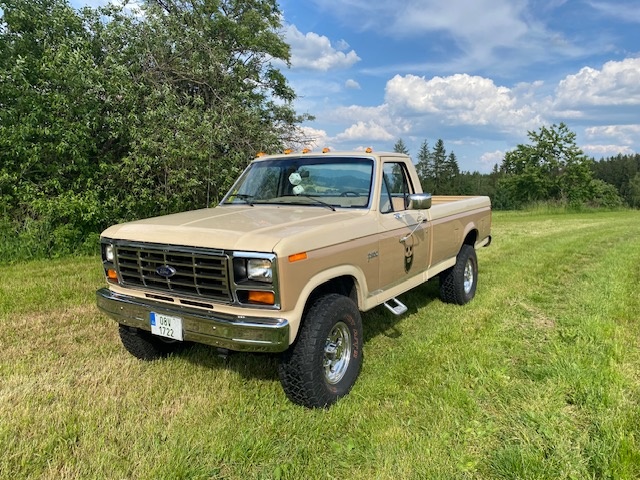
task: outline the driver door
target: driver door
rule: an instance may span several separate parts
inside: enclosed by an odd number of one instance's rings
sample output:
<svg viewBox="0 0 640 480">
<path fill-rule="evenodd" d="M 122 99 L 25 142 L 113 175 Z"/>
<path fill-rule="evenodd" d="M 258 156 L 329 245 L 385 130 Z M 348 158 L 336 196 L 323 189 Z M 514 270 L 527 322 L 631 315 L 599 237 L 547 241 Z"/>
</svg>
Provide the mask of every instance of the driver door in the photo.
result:
<svg viewBox="0 0 640 480">
<path fill-rule="evenodd" d="M 415 191 L 403 162 L 384 162 L 383 167 L 383 175 L 380 195 L 379 210 L 379 218 L 380 288 L 386 290 L 426 270 L 429 266 L 430 251 L 429 232 L 426 211 L 409 210 L 409 195 Z"/>
</svg>

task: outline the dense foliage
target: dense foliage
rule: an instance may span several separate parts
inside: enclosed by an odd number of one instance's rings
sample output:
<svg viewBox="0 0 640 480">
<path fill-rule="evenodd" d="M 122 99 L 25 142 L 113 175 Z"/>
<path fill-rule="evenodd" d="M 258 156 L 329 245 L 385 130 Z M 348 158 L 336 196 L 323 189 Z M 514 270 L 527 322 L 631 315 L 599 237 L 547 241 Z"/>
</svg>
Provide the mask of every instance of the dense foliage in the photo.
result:
<svg viewBox="0 0 640 480">
<path fill-rule="evenodd" d="M 437 141 L 434 148 L 430 150 L 426 139 L 422 144 L 418 153 L 416 166 L 423 190 L 435 194 L 464 195 L 487 195 L 492 197 L 493 207 L 499 209 L 515 209 L 541 202 L 547 202 L 574 207 L 586 206 L 615 208 L 623 205 L 623 197 L 630 206 L 640 206 L 640 164 L 638 155 L 632 158 L 620 157 L 596 163 L 584 155 L 575 142 L 575 135 L 565 124 L 561 123 L 529 132 L 530 144 L 523 144 L 506 153 L 501 165 L 496 165 L 490 174 L 481 174 L 477 172 L 461 172 L 454 152 L 447 154 L 442 139 Z M 396 144 L 396 151 L 409 152 L 400 139 Z M 399 145 L 405 150 L 398 150 Z"/>
<path fill-rule="evenodd" d="M 93 246 L 101 229 L 114 222 L 207 206 L 216 202 L 257 151 L 278 149 L 300 137 L 299 125 L 306 117 L 296 115 L 290 103 L 296 97 L 280 71 L 272 65 L 274 60 L 289 61 L 289 47 L 278 34 L 282 17 L 275 0 L 159 0 L 146 2 L 143 13 L 137 15 L 112 5 L 99 9 L 73 10 L 65 0 L 0 0 L 0 205 L 0 249 L 18 235 L 27 251 L 19 256 L 37 256 L 76 250 L 84 243 Z"/>
<path fill-rule="evenodd" d="M 635 208 L 640 208 L 640 154 L 632 155 L 618 155 L 614 157 L 606 158 L 593 163 L 592 167 L 595 177 L 615 187 L 628 205 Z"/>
<path fill-rule="evenodd" d="M 507 152 L 500 168 L 504 176 L 499 180 L 497 192 L 499 196 L 496 203 L 505 208 L 520 207 L 534 202 L 545 201 L 552 201 L 574 206 L 587 205 L 613 207 L 621 205 L 621 201 L 614 187 L 594 178 L 591 168 L 591 160 L 576 146 L 575 135 L 564 123 L 549 127 L 543 126 L 536 132 L 530 131 L 528 135 L 532 143 L 520 145 L 514 150 Z"/>
</svg>

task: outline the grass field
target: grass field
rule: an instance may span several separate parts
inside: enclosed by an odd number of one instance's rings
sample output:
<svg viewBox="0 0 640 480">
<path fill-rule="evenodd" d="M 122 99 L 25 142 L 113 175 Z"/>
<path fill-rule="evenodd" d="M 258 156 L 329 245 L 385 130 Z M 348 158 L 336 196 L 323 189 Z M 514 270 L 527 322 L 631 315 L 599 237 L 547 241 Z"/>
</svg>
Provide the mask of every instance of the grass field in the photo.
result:
<svg viewBox="0 0 640 480">
<path fill-rule="evenodd" d="M 96 311 L 94 291 L 103 284 L 98 257 L 85 257 L 0 267 L 0 477 L 4 479 L 34 478 L 185 479 L 460 479 L 640 479 L 640 211 L 572 214 L 542 211 L 494 214 L 493 245 L 479 251 L 480 281 L 475 301 L 464 307 L 443 304 L 437 297 L 437 279 L 402 297 L 410 312 L 397 319 L 381 308 L 365 314 L 364 370 L 351 393 L 329 410 L 309 410 L 288 403 L 276 377 L 276 356 L 235 354 L 224 360 L 207 347 L 195 346 L 165 360 L 147 363 L 134 359 L 120 344 L 115 323 Z"/>
</svg>

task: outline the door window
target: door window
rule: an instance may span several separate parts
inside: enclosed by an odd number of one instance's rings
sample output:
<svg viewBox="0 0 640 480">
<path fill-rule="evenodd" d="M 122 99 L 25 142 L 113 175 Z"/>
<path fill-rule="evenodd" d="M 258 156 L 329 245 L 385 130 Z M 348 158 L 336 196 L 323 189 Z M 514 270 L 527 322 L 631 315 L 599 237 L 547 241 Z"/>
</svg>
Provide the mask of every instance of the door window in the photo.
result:
<svg viewBox="0 0 640 480">
<path fill-rule="evenodd" d="M 409 196 L 411 192 L 411 186 L 404 164 L 393 162 L 384 163 L 383 170 L 383 174 L 382 189 L 380 199 L 380 213 L 388 213 L 406 210 L 409 204 Z"/>
</svg>

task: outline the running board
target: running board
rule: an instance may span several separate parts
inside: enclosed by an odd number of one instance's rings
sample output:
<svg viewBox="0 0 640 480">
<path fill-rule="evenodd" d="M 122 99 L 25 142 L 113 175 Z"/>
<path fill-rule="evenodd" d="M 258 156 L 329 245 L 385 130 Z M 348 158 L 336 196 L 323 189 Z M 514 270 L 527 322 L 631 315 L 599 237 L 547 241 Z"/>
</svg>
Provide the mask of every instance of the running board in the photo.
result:
<svg viewBox="0 0 640 480">
<path fill-rule="evenodd" d="M 397 316 L 401 315 L 407 312 L 408 308 L 396 298 L 393 298 L 383 304 L 392 313 Z"/>
</svg>

